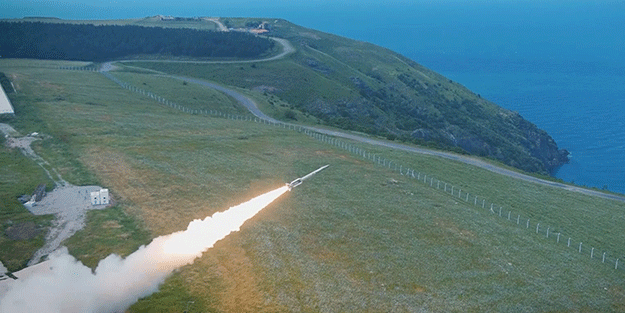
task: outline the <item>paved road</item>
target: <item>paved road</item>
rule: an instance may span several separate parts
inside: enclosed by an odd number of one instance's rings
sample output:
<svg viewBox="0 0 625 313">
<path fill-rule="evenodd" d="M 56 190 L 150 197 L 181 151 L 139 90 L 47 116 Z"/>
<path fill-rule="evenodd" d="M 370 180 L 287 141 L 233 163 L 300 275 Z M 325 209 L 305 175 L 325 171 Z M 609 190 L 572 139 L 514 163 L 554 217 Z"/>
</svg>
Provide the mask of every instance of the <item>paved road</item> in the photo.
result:
<svg viewBox="0 0 625 313">
<path fill-rule="evenodd" d="M 374 145 L 381 146 L 404 151 L 440 157 L 476 166 L 500 174 L 530 182 L 553 187 L 607 199 L 625 202 L 625 196 L 614 195 L 601 192 L 542 179 L 531 176 L 497 166 L 473 157 L 412 146 L 397 143 L 374 139 L 341 131 L 305 126 L 301 126 L 307 129 L 328 135 L 334 136 Z M 257 104 L 252 100 L 236 91 L 223 86 L 199 79 L 165 74 L 166 76 L 194 83 L 218 90 L 225 93 L 234 98 L 254 115 L 260 118 L 276 123 L 283 123 L 268 116 L 258 109 Z M 272 61 L 282 58 L 294 52 L 294 48 L 287 40 L 279 38 L 270 38 L 280 43 L 283 47 L 283 51 L 278 55 L 268 58 L 256 60 L 232 61 L 168 61 L 158 60 L 140 61 L 143 62 L 199 63 L 206 63 L 211 64 L 222 63 L 246 63 Z M 102 66 L 101 71 L 107 71 L 113 68 L 112 62 L 108 62 Z M 139 60 L 125 60 L 117 62 L 136 62 Z M 297 126 L 302 125 L 290 124 Z"/>
</svg>

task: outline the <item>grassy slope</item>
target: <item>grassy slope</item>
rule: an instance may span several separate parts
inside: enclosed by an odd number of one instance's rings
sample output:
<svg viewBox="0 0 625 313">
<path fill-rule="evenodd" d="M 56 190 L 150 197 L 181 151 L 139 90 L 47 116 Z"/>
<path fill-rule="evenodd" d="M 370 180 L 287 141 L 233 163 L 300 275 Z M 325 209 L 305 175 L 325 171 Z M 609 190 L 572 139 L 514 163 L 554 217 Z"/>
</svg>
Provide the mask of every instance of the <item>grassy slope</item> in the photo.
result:
<svg viewBox="0 0 625 313">
<path fill-rule="evenodd" d="M 147 74 L 126 73 L 122 71 L 119 71 L 112 74 L 120 79 L 146 91 L 150 91 L 159 95 L 168 95 L 168 99 L 174 99 L 177 104 L 184 106 L 190 109 L 204 109 L 217 110 L 229 114 L 246 115 L 250 115 L 249 111 L 239 105 L 235 100 L 224 94 L 215 92 L 177 79 L 157 77 L 153 75 Z"/>
<path fill-rule="evenodd" d="M 520 123 L 521 117 L 481 98 L 462 86 L 398 54 L 378 46 L 304 28 L 280 20 L 272 24 L 272 35 L 288 39 L 298 50 L 288 58 L 279 62 L 262 63 L 242 65 L 236 64 L 207 64 L 135 63 L 140 66 L 183 75 L 189 75 L 249 89 L 261 86 L 275 87 L 274 94 L 298 109 L 323 119 L 326 123 L 343 128 L 359 130 L 386 135 L 391 133 L 403 139 L 412 140 L 411 132 L 420 129 L 430 132 L 431 139 L 447 149 L 455 149 L 451 137 L 465 143 L 463 147 L 475 154 L 486 155 L 502 160 L 507 164 L 530 171 L 546 173 L 544 166 L 537 158 L 529 156 L 531 150 L 545 149 L 546 143 L 539 147 L 531 147 L 534 143 L 525 138 L 547 136 L 532 125 Z"/>
<path fill-rule="evenodd" d="M 8 149 L 5 145 L 2 137 L 0 151 L 0 248 L 0 261 L 11 271 L 15 271 L 24 267 L 35 251 L 43 245 L 45 232 L 53 216 L 34 216 L 18 201 L 18 197 L 25 194 L 32 194 L 37 186 L 42 183 L 46 183 L 51 187 L 53 183 L 36 163 L 25 157 L 18 149 Z M 5 232 L 11 227 L 21 227 L 33 223 L 39 232 L 36 237 L 25 240 L 10 240 Z"/>
<path fill-rule="evenodd" d="M 194 263 L 172 276 L 157 294 L 140 301 L 130 311 L 183 311 L 188 303 L 196 311 L 387 311 L 391 308 L 402 312 L 422 307 L 434 311 L 616 311 L 624 309 L 623 273 L 532 233 L 445 194 L 298 133 L 247 122 L 188 115 L 167 108 L 138 94 L 123 90 L 97 73 L 50 70 L 52 62 L 37 62 L 48 69 L 9 60 L 0 61 L 0 70 L 15 77 L 20 90 L 32 90 L 16 101 L 17 109 L 28 104 L 32 111 L 24 116 L 37 115 L 51 135 L 65 134 L 64 145 L 97 180 L 111 189 L 121 208 L 90 217 L 89 226 L 67 245 L 81 259 L 91 265 L 111 252 L 127 254 L 146 239 L 186 228 L 187 223 L 241 202 L 328 163 L 332 167 L 281 198 Z M 592 244 L 615 252 L 625 250 L 622 229 L 623 204 L 525 183 L 451 161 L 363 146 L 367 149 L 437 177 L 531 217 L 566 229 Z M 163 88 L 171 83 L 139 74 L 119 73 L 129 80 L 146 81 L 150 87 Z M 55 90 L 61 90 L 72 97 L 57 102 Z M 35 92 L 36 87 L 51 85 L 55 88 Z"/>
</svg>

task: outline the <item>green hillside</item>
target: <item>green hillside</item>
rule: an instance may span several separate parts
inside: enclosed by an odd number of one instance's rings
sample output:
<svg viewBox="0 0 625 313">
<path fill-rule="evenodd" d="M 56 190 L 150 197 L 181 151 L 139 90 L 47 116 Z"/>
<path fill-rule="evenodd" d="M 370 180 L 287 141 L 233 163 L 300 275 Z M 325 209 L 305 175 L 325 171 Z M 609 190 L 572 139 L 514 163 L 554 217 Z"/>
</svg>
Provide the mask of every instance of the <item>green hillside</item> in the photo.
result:
<svg viewBox="0 0 625 313">
<path fill-rule="evenodd" d="M 171 275 L 154 295 L 139 300 L 127 311 L 131 312 L 625 312 L 625 262 L 625 203 L 507 177 L 460 162 L 332 137 L 321 140 L 296 130 L 256 122 L 233 98 L 212 89 L 130 65 L 216 81 L 255 100 L 263 111 L 287 122 L 327 127 L 334 125 L 411 142 L 414 131 L 440 136 L 428 138 L 451 150 L 461 148 L 443 136 L 462 137 L 453 131 L 466 131 L 483 155 L 496 146 L 507 164 L 533 166 L 538 172 L 550 168 L 530 153 L 558 153 L 547 135 L 516 115 L 484 100 L 460 86 L 384 48 L 302 28 L 280 20 L 272 20 L 270 35 L 287 38 L 298 51 L 281 60 L 232 64 L 151 63 L 147 62 L 119 63 L 110 76 L 176 103 L 174 108 L 132 89 L 125 89 L 101 73 L 78 69 L 91 64 L 84 62 L 0 59 L 0 70 L 14 85 L 17 92 L 9 94 L 17 114 L 0 118 L 23 134 L 39 132 L 44 139 L 33 142 L 33 149 L 73 185 L 97 184 L 109 189 L 116 204 L 113 208 L 89 212 L 86 227 L 64 243 L 75 257 L 91 268 L 111 253 L 127 255 L 156 237 L 185 229 L 190 222 L 251 199 L 328 163 L 330 167 L 279 199 L 195 261 Z M 30 254 L 43 243 L 43 231 L 49 227 L 52 216 L 33 217 L 16 199 L 47 180 L 39 167 L 16 150 L 0 145 L 0 260 L 12 270 L 23 267 Z M 34 223 L 40 234 L 28 240 L 9 238 L 6 230 L 17 223 Z M 263 19 L 226 19 L 231 28 L 255 24 Z M 176 21 L 176 27 L 209 26 L 207 20 Z M 152 18 L 115 23 L 168 25 Z M 182 111 L 178 107 L 224 113 L 206 115 Z M 403 103 L 421 113 L 406 119 Z M 383 165 L 352 151 L 383 157 Z M 407 174 L 406 168 L 414 169 L 419 180 Z M 452 113 L 463 112 L 453 120 Z"/>
<path fill-rule="evenodd" d="M 549 135 L 521 117 L 518 113 L 501 108 L 473 93 L 464 87 L 398 54 L 375 45 L 304 28 L 282 20 L 272 20 L 269 35 L 288 39 L 298 50 L 288 58 L 274 62 L 251 64 L 244 66 L 237 64 L 203 64 L 139 63 L 133 64 L 172 73 L 189 75 L 240 87 L 259 90 L 269 93 L 292 105 L 295 109 L 318 118 L 325 124 L 437 147 L 493 158 L 515 167 L 531 172 L 548 173 L 567 161 L 568 152 L 559 149 L 553 139 Z M 239 25 L 246 20 L 238 20 Z"/>
<path fill-rule="evenodd" d="M 486 199 L 536 222 L 573 237 L 574 243 L 584 241 L 583 253 L 545 236 L 543 227 L 540 234 L 454 196 L 349 152 L 295 131 L 258 123 L 188 114 L 165 106 L 141 94 L 124 89 L 97 72 L 59 70 L 69 62 L 1 60 L 0 68 L 14 83 L 18 92 L 11 95 L 18 115 L 4 120 L 24 133 L 39 131 L 52 137 L 37 143 L 34 148 L 72 183 L 96 183 L 109 188 L 118 204 L 115 208 L 90 213 L 87 227 L 65 243 L 76 257 L 91 267 L 111 252 L 126 255 L 151 238 L 183 229 L 190 221 L 217 212 L 273 189 L 326 163 L 332 166 L 280 199 L 190 265 L 179 270 L 162 285 L 159 292 L 131 306 L 130 312 L 172 311 L 231 312 L 328 312 L 432 311 L 507 312 L 530 311 L 622 311 L 625 307 L 624 274 L 614 268 L 614 259 L 623 257 L 623 203 L 595 198 L 568 191 L 519 181 L 468 165 L 447 160 L 345 141 L 350 144 L 441 180 Z M 232 103 L 223 99 L 220 93 L 160 77 L 123 70 L 114 74 L 167 98 L 179 99 L 179 104 L 200 109 L 232 111 Z M 603 264 L 596 253 L 594 259 L 589 258 L 589 246 L 608 253 L 610 263 Z M 22 190 L 7 191 L 2 197 L 17 197 Z M 3 158 L 2 169 L 13 161 Z"/>
<path fill-rule="evenodd" d="M 344 129 L 355 130 L 408 142 L 491 158 L 525 171 L 549 174 L 567 161 L 568 152 L 560 149 L 549 135 L 521 117 L 518 113 L 504 109 L 484 99 L 458 84 L 394 52 L 374 45 L 304 28 L 280 19 L 222 18 L 222 24 L 240 31 L 262 26 L 266 36 L 288 39 L 298 50 L 286 59 L 248 64 L 228 64 L 212 65 L 157 63 L 140 63 L 134 64 L 171 73 L 188 75 L 271 94 L 289 106 L 288 118 L 293 119 L 297 112 L 315 117 L 325 124 Z M 194 59 L 206 60 L 206 56 L 216 56 L 220 59 L 254 55 L 262 57 L 275 54 L 276 46 L 273 41 L 251 36 L 239 31 L 220 33 L 214 18 L 179 18 L 155 16 L 141 19 L 102 21 L 69 21 L 57 19 L 32 18 L 0 21 L 8 29 L 45 25 L 49 28 L 60 31 L 62 35 L 42 39 L 41 33 L 54 33 L 50 31 L 29 31 L 23 40 L 7 40 L 4 55 L 11 55 L 15 51 L 29 57 L 35 51 L 37 55 L 66 57 L 75 60 L 106 60 L 123 58 Z M 192 33 L 199 38 L 213 38 L 210 45 L 206 39 L 195 45 L 178 39 L 189 38 L 188 28 L 199 30 Z M 147 30 L 162 41 L 156 42 L 131 33 L 143 33 Z M 55 39 L 70 42 L 84 42 L 68 50 L 72 44 L 55 44 Z M 19 32 L 5 31 L 8 39 Z M 102 45 L 109 48 L 100 48 L 96 38 L 102 38 Z M 127 38 L 137 37 L 136 43 Z M 26 48 L 36 45 L 37 49 Z"/>
</svg>

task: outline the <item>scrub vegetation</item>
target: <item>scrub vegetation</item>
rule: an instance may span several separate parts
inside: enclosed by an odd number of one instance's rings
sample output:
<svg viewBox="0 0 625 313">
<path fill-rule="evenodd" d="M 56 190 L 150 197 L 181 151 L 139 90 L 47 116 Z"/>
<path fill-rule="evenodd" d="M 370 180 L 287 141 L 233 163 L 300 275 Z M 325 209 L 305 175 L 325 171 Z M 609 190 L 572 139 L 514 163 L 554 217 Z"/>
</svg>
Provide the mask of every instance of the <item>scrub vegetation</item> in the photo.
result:
<svg viewBox="0 0 625 313">
<path fill-rule="evenodd" d="M 330 167 L 279 199 L 244 225 L 240 231 L 217 243 L 193 264 L 180 269 L 162 285 L 159 292 L 136 303 L 129 311 L 254 312 L 330 311 L 335 312 L 430 311 L 507 312 L 530 311 L 621 311 L 625 309 L 624 272 L 545 238 L 454 197 L 297 132 L 252 122 L 186 114 L 120 87 L 97 72 L 59 70 L 55 61 L 30 61 L 0 60 L 0 70 L 10 77 L 18 90 L 11 98 L 18 114 L 10 123 L 20 131 L 39 131 L 53 137 L 40 142 L 37 152 L 76 181 L 94 181 L 111 190 L 118 206 L 89 214 L 87 227 L 65 243 L 73 254 L 90 267 L 111 252 L 125 255 L 155 237 L 184 229 L 190 221 L 224 210 L 329 163 Z M 622 220 L 625 209 L 624 203 L 594 198 L 554 188 L 522 182 L 461 163 L 360 144 L 365 149 L 434 176 L 529 217 L 557 226 L 620 258 L 625 250 Z M 116 76 L 174 101 L 179 97 L 199 109 L 233 109 L 231 100 L 196 86 L 145 73 L 113 72 Z M 38 183 L 42 174 L 33 165 L 30 170 L 11 171 L 2 181 L 23 176 Z M 24 191 L 3 194 L 0 203 Z M 260 90 L 251 91 L 258 98 L 271 99 Z M 61 140 L 62 144 L 49 146 L 47 140 Z M 75 165 L 65 160 L 75 156 Z M 270 62 L 261 67 L 277 66 Z"/>
<path fill-rule="evenodd" d="M 288 39 L 298 50 L 281 61 L 246 64 L 190 64 L 137 62 L 132 64 L 170 73 L 201 78 L 247 89 L 261 89 L 292 105 L 294 109 L 317 118 L 327 125 L 439 148 L 491 158 L 526 171 L 547 174 L 567 161 L 568 151 L 560 150 L 549 135 L 521 117 L 518 113 L 504 109 L 484 99 L 462 86 L 392 51 L 370 44 L 301 27 L 282 20 L 271 21 L 270 36 Z M 246 25 L 247 19 L 229 19 L 234 25 Z"/>
</svg>

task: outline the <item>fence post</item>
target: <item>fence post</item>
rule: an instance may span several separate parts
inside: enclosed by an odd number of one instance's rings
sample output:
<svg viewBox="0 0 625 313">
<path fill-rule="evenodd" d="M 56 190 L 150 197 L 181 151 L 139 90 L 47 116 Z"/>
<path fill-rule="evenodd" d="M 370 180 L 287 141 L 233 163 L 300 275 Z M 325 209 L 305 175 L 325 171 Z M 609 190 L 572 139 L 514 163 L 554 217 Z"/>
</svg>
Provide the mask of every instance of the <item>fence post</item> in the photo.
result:
<svg viewBox="0 0 625 313">
<path fill-rule="evenodd" d="M 618 269 L 618 263 L 619 259 L 617 259 L 615 263 L 615 269 Z"/>
<path fill-rule="evenodd" d="M 499 214 L 500 218 L 502 214 L 502 207 L 500 207 Z"/>
<path fill-rule="evenodd" d="M 602 263 L 605 263 L 605 260 L 606 252 L 603 253 Z"/>
<path fill-rule="evenodd" d="M 468 202 L 469 194 L 468 192 L 466 195 L 466 197 L 465 201 Z"/>
<path fill-rule="evenodd" d="M 508 220 L 510 220 L 511 211 L 509 211 L 508 216 Z"/>
<path fill-rule="evenodd" d="M 517 226 L 519 224 L 520 218 L 520 213 L 517 218 Z"/>
<path fill-rule="evenodd" d="M 594 252 L 594 247 L 592 247 L 591 250 L 591 258 L 593 258 Z"/>
<path fill-rule="evenodd" d="M 546 235 L 547 239 L 549 236 L 549 232 L 550 228 L 548 226 Z"/>
<path fill-rule="evenodd" d="M 475 205 L 477 206 L 477 198 L 478 198 L 476 194 L 474 204 Z"/>
<path fill-rule="evenodd" d="M 582 242 L 580 242 L 579 249 L 579 253 L 581 253 L 582 249 Z"/>
<path fill-rule="evenodd" d="M 529 228 L 530 219 L 527 220 L 526 228 Z"/>
<path fill-rule="evenodd" d="M 559 243 L 560 237 L 560 233 L 558 233 L 557 236 L 557 243 Z"/>
<path fill-rule="evenodd" d="M 570 243 L 571 239 L 570 237 L 568 238 L 567 247 L 570 247 Z"/>
</svg>

